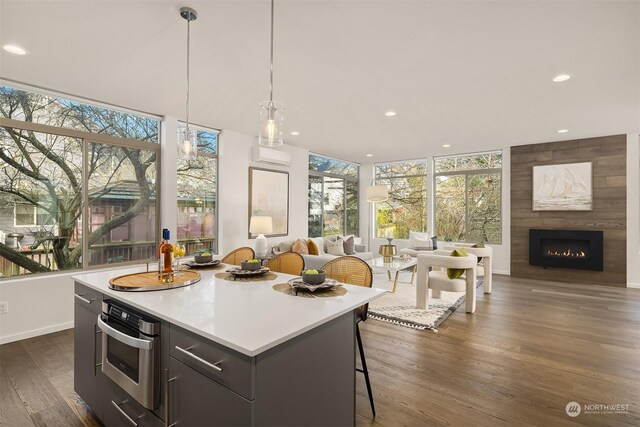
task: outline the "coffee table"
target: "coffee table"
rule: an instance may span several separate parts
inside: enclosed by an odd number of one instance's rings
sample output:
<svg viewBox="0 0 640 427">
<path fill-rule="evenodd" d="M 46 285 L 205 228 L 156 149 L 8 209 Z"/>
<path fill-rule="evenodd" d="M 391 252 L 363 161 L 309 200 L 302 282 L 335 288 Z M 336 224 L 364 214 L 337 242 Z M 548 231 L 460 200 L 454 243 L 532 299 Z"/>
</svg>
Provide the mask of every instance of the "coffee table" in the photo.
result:
<svg viewBox="0 0 640 427">
<path fill-rule="evenodd" d="M 388 292 L 395 293 L 398 281 L 399 272 L 405 270 L 412 269 L 412 273 L 410 283 L 413 283 L 414 278 L 417 266 L 417 257 L 412 257 L 407 261 L 403 261 L 402 259 L 394 257 L 392 263 L 385 263 L 382 257 L 378 257 L 367 261 L 374 272 L 381 271 L 386 271 L 388 275 L 389 280 L 391 280 L 391 274 L 395 273 L 393 288 Z"/>
</svg>

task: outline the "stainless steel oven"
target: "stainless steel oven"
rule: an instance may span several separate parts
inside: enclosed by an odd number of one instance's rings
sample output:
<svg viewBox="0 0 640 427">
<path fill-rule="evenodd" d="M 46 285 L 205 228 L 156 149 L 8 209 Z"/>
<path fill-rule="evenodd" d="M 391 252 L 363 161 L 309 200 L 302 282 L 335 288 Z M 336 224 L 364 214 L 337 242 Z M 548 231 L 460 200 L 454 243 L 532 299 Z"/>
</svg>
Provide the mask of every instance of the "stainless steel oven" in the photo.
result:
<svg viewBox="0 0 640 427">
<path fill-rule="evenodd" d="M 160 359 L 160 322 L 110 300 L 104 300 L 102 307 L 103 313 L 98 316 L 98 326 L 102 331 L 102 372 L 147 409 L 156 409 L 159 403 Z"/>
</svg>

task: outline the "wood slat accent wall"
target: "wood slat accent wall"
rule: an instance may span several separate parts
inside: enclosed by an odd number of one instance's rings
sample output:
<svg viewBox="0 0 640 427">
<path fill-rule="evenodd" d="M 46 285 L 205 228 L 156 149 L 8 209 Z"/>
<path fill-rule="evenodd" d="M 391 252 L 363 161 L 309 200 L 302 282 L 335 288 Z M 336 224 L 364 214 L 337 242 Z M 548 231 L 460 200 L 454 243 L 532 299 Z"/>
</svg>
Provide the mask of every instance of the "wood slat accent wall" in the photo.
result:
<svg viewBox="0 0 640 427">
<path fill-rule="evenodd" d="M 622 287 L 626 285 L 626 135 L 611 136 L 511 147 L 511 275 L 517 277 L 578 283 L 598 284 Z M 553 268 L 545 269 L 541 267 L 529 265 L 529 252 L 528 234 L 530 228 L 577 230 L 602 230 L 604 235 L 604 271 L 599 272 L 582 270 Z M 542 165 L 587 162 L 593 162 L 593 211 L 587 212 L 541 212 L 532 210 L 532 174 L 533 166 Z"/>
</svg>

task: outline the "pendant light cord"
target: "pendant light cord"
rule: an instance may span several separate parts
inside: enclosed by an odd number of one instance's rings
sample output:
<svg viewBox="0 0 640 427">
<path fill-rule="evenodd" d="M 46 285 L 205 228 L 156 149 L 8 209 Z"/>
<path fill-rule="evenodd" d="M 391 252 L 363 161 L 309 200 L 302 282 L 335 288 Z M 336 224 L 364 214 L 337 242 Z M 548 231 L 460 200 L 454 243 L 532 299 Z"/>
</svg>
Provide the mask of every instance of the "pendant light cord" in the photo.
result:
<svg viewBox="0 0 640 427">
<path fill-rule="evenodd" d="M 190 83 L 189 79 L 190 75 L 190 24 L 191 20 L 187 19 L 187 68 L 186 66 L 187 72 L 187 76 L 186 83 L 187 81 L 186 96 L 186 131 L 190 130 L 189 129 L 189 114 L 190 92 Z"/>
<path fill-rule="evenodd" d="M 271 36 L 270 43 L 270 102 L 274 101 L 273 100 L 273 62 L 274 40 L 274 0 L 271 0 L 271 29 L 270 38 Z"/>
</svg>

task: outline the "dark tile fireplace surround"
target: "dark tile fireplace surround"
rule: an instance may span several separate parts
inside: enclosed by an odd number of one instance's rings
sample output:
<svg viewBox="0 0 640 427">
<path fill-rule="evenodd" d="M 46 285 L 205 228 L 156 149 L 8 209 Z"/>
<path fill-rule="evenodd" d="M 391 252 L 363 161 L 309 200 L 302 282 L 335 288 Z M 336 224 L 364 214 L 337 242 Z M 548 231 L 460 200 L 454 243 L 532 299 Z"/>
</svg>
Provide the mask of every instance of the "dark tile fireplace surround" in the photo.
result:
<svg viewBox="0 0 640 427">
<path fill-rule="evenodd" d="M 554 267 L 580 269 L 598 271 L 603 271 L 603 231 L 569 230 L 551 230 L 529 229 L 529 264 L 545 267 Z"/>
</svg>

